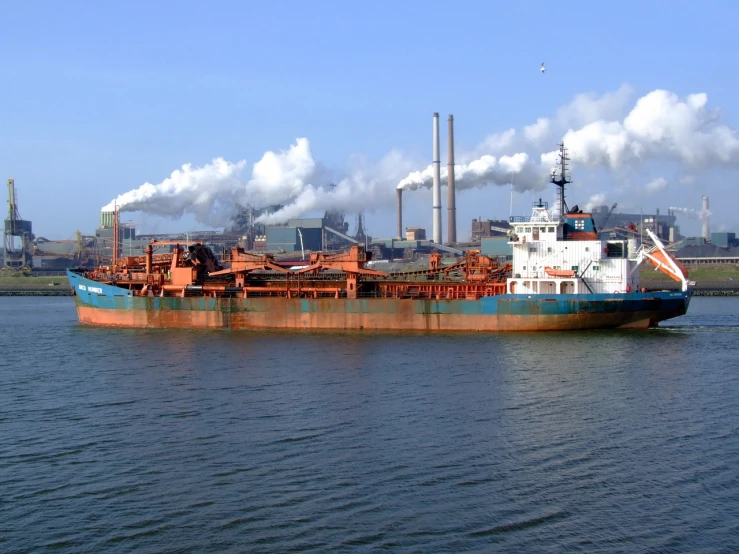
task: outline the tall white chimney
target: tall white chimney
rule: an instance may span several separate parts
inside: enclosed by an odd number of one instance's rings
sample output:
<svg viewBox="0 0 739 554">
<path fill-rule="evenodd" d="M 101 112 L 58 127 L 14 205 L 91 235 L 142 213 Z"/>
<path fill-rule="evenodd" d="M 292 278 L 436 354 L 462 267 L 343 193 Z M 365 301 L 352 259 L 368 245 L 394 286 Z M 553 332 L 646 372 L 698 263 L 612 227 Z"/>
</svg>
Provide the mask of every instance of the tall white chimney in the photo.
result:
<svg viewBox="0 0 739 554">
<path fill-rule="evenodd" d="M 406 239 L 403 234 L 402 219 L 402 189 L 396 189 L 397 199 L 397 237 L 402 240 Z"/>
<path fill-rule="evenodd" d="M 702 226 L 702 236 L 706 241 L 710 241 L 711 238 L 710 233 L 709 203 L 709 198 L 705 194 L 702 198 L 702 206 L 701 217 L 703 225 Z"/>
<path fill-rule="evenodd" d="M 453 115 L 450 114 L 448 120 L 448 240 L 449 244 L 453 244 L 457 242 L 456 235 L 456 211 L 454 161 L 454 146 L 453 123 Z"/>
<path fill-rule="evenodd" d="M 440 160 L 439 137 L 439 114 L 434 112 L 433 117 L 433 189 L 433 242 L 437 244 L 442 244 L 442 236 L 441 199 L 440 176 Z"/>
</svg>

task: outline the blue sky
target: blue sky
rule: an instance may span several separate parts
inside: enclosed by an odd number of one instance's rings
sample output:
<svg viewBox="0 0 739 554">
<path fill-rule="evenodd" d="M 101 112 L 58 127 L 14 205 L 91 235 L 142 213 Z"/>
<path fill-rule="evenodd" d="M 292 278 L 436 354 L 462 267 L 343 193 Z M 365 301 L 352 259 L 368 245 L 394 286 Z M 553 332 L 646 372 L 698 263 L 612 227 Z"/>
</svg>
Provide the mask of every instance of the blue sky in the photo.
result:
<svg viewBox="0 0 739 554">
<path fill-rule="evenodd" d="M 424 168 L 431 156 L 431 113 L 440 111 L 444 143 L 446 115 L 454 113 L 457 152 L 472 151 L 491 134 L 532 124 L 540 117 L 551 117 L 578 93 L 606 94 L 628 83 L 634 92 L 630 104 L 654 89 L 667 89 L 680 97 L 704 91 L 711 109 L 720 108 L 721 121 L 732 129 L 738 126 L 736 4 L 732 2 L 567 2 L 331 2 L 47 2 L 2 2 L 0 117 L 0 174 L 15 178 L 22 216 L 33 221 L 36 235 L 66 239 L 78 229 L 89 234 L 97 226 L 99 209 L 114 197 L 147 182 L 158 183 L 184 163 L 200 166 L 219 156 L 234 162 L 245 159 L 249 168 L 268 150 L 285 150 L 299 137 L 307 137 L 316 162 L 342 175 L 357 155 L 374 165 L 393 149 Z M 669 186 L 658 196 L 630 201 L 647 211 L 676 204 L 699 208 L 701 193 L 710 194 L 714 224 L 732 228 L 735 171 L 729 162 L 718 168 L 689 169 L 702 186 Z M 459 193 L 459 238 L 469 234 L 469 217 L 507 218 L 510 189 L 494 186 Z M 588 171 L 570 196 L 606 192 L 607 201 L 630 202 L 619 197 L 612 175 Z M 405 195 L 406 223 L 431 227 L 430 192 L 422 191 Z M 169 231 L 204 227 L 190 215 L 177 222 L 137 212 L 131 216 L 144 230 Z M 390 236 L 393 232 L 393 205 L 377 205 L 367 216 L 371 235 Z M 661 162 L 655 161 L 617 177 L 638 182 L 642 170 L 654 178 Z M 527 211 L 531 193 L 515 194 L 518 211 Z M 672 181 L 684 170 L 674 164 L 667 172 Z M 698 223 L 683 219 L 684 231 L 697 231 Z M 543 60 L 549 69 L 544 76 L 537 70 Z"/>
</svg>

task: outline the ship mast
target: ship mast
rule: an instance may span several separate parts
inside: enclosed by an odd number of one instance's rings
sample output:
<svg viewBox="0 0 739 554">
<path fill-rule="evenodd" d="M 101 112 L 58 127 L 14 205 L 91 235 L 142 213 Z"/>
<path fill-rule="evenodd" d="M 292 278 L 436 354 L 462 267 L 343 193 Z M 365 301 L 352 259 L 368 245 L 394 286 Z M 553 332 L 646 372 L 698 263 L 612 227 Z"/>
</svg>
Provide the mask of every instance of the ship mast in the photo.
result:
<svg viewBox="0 0 739 554">
<path fill-rule="evenodd" d="M 569 157 L 563 142 L 559 144 L 559 165 L 560 173 L 559 178 L 556 174 L 556 169 L 552 170 L 551 182 L 559 187 L 559 201 L 560 221 L 564 221 L 568 209 L 565 200 L 565 185 L 571 183 L 567 176 Z"/>
</svg>

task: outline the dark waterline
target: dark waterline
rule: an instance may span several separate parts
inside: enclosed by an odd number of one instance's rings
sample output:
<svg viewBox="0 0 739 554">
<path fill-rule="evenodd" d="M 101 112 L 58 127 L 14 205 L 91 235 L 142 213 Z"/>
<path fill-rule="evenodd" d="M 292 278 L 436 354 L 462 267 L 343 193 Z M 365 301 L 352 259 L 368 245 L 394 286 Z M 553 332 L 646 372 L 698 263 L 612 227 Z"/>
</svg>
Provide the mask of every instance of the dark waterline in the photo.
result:
<svg viewBox="0 0 739 554">
<path fill-rule="evenodd" d="M 242 552 L 334 551 L 473 552 L 508 551 L 539 552 L 732 552 L 739 543 L 739 298 L 694 298 L 688 315 L 649 331 L 525 334 L 401 335 L 389 333 L 297 333 L 97 329 L 78 326 L 70 298 L 0 298 L 2 363 L 0 402 L 0 552 L 66 551 L 70 552 L 197 551 Z"/>
</svg>

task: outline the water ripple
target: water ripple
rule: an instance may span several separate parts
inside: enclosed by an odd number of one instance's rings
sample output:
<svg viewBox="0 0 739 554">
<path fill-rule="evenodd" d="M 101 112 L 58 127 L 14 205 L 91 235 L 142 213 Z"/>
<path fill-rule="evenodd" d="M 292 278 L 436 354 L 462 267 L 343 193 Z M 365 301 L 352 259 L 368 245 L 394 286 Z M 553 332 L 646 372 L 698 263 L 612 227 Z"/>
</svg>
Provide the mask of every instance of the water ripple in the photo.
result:
<svg viewBox="0 0 739 554">
<path fill-rule="evenodd" d="M 349 333 L 220 333 L 185 331 L 95 329 L 77 326 L 69 299 L 6 299 L 0 305 L 0 317 L 17 322 L 0 337 L 5 358 L 0 393 L 0 549 L 4 552 L 125 552 L 142 551 L 305 552 L 356 551 L 429 552 L 552 551 L 595 552 L 732 551 L 739 539 L 736 462 L 739 457 L 739 377 L 735 362 L 739 348 L 739 299 L 694 298 L 689 315 L 647 333 L 615 332 L 446 336 Z M 33 355 L 25 341 L 33 336 Z"/>
</svg>

